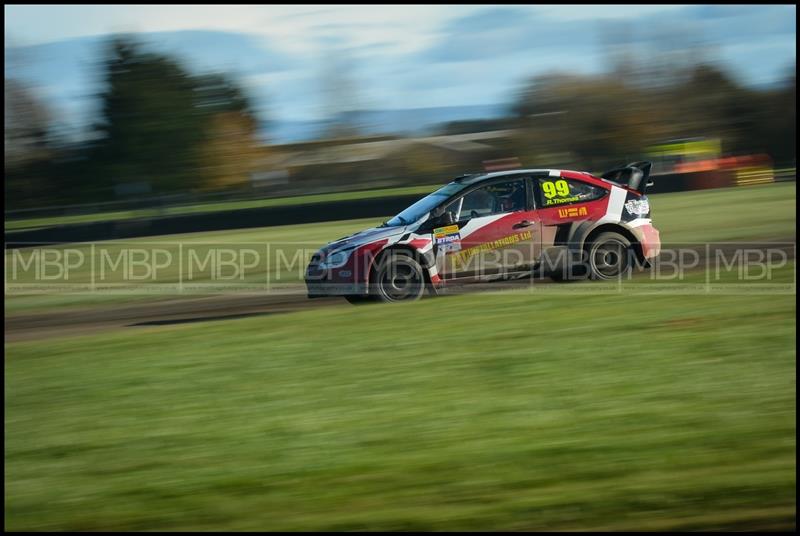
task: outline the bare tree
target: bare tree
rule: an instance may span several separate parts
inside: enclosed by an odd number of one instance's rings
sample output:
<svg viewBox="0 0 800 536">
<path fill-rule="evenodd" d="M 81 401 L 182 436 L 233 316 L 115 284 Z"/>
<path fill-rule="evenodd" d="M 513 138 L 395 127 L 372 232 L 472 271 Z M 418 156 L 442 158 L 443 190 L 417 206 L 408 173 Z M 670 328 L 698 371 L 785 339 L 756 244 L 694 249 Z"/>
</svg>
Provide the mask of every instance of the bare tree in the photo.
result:
<svg viewBox="0 0 800 536">
<path fill-rule="evenodd" d="M 361 103 L 361 93 L 354 73 L 355 67 L 355 60 L 344 47 L 331 47 L 326 50 L 322 56 L 320 87 L 321 93 L 321 110 L 325 124 L 324 135 L 328 137 L 345 137 L 357 135 L 360 129 L 360 121 L 358 115 Z"/>
<path fill-rule="evenodd" d="M 49 114 L 46 108 L 35 96 L 31 90 L 22 83 L 14 79 L 4 78 L 4 134 L 5 168 L 16 168 L 46 157 L 49 121 Z"/>
</svg>

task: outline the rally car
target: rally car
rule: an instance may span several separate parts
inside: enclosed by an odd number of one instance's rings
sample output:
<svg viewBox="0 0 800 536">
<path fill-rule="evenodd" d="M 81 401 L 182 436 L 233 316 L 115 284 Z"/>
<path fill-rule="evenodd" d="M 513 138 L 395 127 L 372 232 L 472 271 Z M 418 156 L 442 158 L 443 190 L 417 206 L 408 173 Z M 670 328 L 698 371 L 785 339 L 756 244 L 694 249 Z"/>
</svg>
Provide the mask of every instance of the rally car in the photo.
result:
<svg viewBox="0 0 800 536">
<path fill-rule="evenodd" d="M 596 176 L 586 172 L 551 169 L 521 169 L 461 176 L 410 206 L 378 227 L 368 229 L 327 244 L 312 256 L 305 278 L 309 297 L 342 296 L 353 302 L 371 299 L 388 302 L 417 299 L 427 292 L 434 294 L 454 284 L 540 273 L 560 281 L 577 278 L 614 279 L 629 273 L 636 266 L 645 266 L 660 253 L 659 233 L 652 224 L 645 190 L 650 184 L 650 162 L 636 162 Z"/>
</svg>

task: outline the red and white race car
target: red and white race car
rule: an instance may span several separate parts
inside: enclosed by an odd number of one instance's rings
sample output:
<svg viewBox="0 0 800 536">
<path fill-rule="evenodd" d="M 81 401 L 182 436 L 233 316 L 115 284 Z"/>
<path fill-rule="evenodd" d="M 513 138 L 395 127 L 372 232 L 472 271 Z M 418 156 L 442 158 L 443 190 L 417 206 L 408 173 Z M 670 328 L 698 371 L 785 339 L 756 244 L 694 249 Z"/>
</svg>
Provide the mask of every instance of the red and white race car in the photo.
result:
<svg viewBox="0 0 800 536">
<path fill-rule="evenodd" d="M 637 162 L 596 177 L 585 172 L 550 169 L 515 170 L 462 176 L 418 201 L 381 225 L 329 243 L 313 255 L 305 275 L 309 297 L 339 295 L 353 301 L 372 299 L 388 302 L 419 298 L 427 291 L 432 293 L 454 284 L 540 273 L 558 280 L 579 278 L 613 279 L 628 273 L 636 265 L 647 265 L 660 251 L 659 233 L 652 225 L 649 205 L 645 192 L 649 182 L 650 162 Z"/>
</svg>

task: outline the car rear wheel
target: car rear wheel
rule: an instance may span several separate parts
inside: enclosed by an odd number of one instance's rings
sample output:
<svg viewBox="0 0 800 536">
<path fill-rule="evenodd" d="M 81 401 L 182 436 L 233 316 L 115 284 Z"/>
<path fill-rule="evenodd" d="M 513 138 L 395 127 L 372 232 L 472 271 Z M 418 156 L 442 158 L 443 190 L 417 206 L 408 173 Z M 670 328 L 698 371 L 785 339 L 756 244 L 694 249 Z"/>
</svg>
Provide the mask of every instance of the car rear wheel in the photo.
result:
<svg viewBox="0 0 800 536">
<path fill-rule="evenodd" d="M 420 299 L 425 291 L 425 279 L 423 269 L 419 263 L 410 255 L 404 252 L 397 251 L 388 253 L 381 258 L 372 278 L 370 294 L 376 299 L 383 302 L 394 302 Z"/>
<path fill-rule="evenodd" d="M 633 252 L 630 241 L 621 234 L 613 232 L 606 232 L 598 235 L 586 249 L 588 263 L 589 275 L 591 279 L 600 280 L 606 280 L 615 279 L 625 275 L 631 270 L 633 258 Z"/>
</svg>

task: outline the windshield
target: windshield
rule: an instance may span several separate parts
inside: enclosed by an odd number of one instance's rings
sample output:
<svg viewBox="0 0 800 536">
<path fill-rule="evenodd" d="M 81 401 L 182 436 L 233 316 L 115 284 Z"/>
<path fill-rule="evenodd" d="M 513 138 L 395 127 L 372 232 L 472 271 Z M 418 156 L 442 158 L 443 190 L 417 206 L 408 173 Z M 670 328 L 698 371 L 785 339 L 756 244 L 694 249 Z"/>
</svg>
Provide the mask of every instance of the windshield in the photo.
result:
<svg viewBox="0 0 800 536">
<path fill-rule="evenodd" d="M 450 196 L 465 188 L 466 185 L 458 183 L 450 183 L 416 202 L 391 219 L 384 223 L 384 226 L 403 226 L 415 222 L 427 214 Z"/>
</svg>

